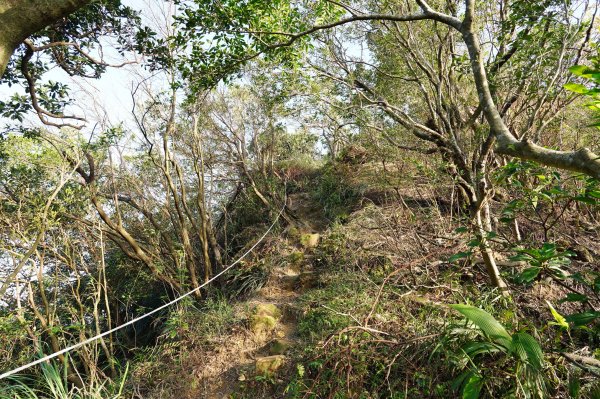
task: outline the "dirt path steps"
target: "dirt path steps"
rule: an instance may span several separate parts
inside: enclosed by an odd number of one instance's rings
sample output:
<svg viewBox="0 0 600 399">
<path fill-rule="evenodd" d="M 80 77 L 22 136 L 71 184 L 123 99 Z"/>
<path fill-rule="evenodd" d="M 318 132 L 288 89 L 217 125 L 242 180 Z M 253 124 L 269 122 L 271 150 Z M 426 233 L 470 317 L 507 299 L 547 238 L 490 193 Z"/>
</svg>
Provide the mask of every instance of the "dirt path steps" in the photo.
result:
<svg viewBox="0 0 600 399">
<path fill-rule="evenodd" d="M 311 265 L 312 250 L 319 244 L 320 236 L 327 226 L 320 207 L 305 193 L 291 194 L 288 205 L 299 221 L 297 226 L 288 227 L 287 241 L 294 240 L 293 244 L 298 254 L 302 254 L 299 262 L 283 265 L 276 265 L 272 270 L 268 283 L 251 299 L 244 304 L 245 311 L 248 315 L 247 328 L 239 325 L 220 347 L 206 357 L 206 361 L 194 371 L 200 386 L 201 398 L 231 399 L 241 397 L 237 392 L 244 381 L 261 376 L 273 379 L 287 361 L 286 352 L 298 343 L 297 330 L 297 300 L 304 290 L 313 285 L 316 277 Z"/>
</svg>

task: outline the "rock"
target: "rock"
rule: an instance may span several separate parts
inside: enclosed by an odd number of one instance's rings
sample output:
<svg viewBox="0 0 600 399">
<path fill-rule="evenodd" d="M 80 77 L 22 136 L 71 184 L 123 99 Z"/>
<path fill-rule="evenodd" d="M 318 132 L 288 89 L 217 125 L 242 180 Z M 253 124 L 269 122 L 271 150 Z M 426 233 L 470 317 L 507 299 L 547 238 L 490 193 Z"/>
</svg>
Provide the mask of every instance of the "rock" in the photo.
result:
<svg viewBox="0 0 600 399">
<path fill-rule="evenodd" d="M 318 246 L 320 238 L 320 234 L 316 233 L 312 234 L 305 234 L 301 235 L 300 240 L 301 245 L 305 248 L 314 248 Z"/>
<path fill-rule="evenodd" d="M 250 318 L 250 329 L 256 336 L 264 336 L 273 332 L 277 324 L 277 320 L 282 316 L 281 310 L 277 308 L 274 304 L 259 304 L 255 306 L 253 313 Z"/>
<path fill-rule="evenodd" d="M 574 251 L 576 255 L 576 259 L 581 261 L 590 263 L 594 262 L 594 258 L 591 252 L 585 247 L 581 245 L 576 245 L 573 249 L 572 247 L 573 253 Z"/>
<path fill-rule="evenodd" d="M 274 355 L 257 359 L 255 363 L 256 374 L 258 375 L 269 376 L 273 375 L 279 369 L 284 365 L 286 357 L 282 355 Z"/>
<path fill-rule="evenodd" d="M 268 303 L 260 303 L 255 306 L 253 314 L 263 316 L 270 316 L 274 318 L 275 319 L 279 319 L 281 316 L 281 311 L 276 305 Z"/>
<path fill-rule="evenodd" d="M 290 342 L 284 339 L 275 339 L 269 343 L 268 350 L 270 355 L 282 355 L 288 350 L 290 346 Z"/>
<path fill-rule="evenodd" d="M 276 319 L 274 317 L 266 315 L 252 315 L 250 319 L 250 328 L 252 332 L 256 335 L 261 335 L 270 333 L 274 330 L 277 323 Z"/>
</svg>

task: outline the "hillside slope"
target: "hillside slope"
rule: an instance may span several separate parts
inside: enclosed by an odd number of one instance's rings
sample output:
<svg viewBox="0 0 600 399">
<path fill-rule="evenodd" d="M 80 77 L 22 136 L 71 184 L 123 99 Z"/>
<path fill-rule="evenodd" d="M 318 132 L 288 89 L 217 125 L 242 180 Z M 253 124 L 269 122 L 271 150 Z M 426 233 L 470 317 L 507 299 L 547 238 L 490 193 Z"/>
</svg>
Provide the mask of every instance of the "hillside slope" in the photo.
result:
<svg viewBox="0 0 600 399">
<path fill-rule="evenodd" d="M 527 287 L 511 283 L 512 295 L 508 298 L 488 285 L 484 267 L 476 257 L 455 256 L 469 249 L 469 237 L 461 228 L 461 210 L 449 184 L 442 181 L 436 183 L 387 172 L 381 164 L 367 163 L 359 165 L 328 165 L 296 181 L 288 199 L 288 208 L 298 222 L 272 235 L 248 263 L 229 280 L 231 297 L 215 296 L 203 310 L 182 310 L 176 334 L 165 338 L 145 367 L 136 366 L 132 383 L 140 397 L 223 398 L 443 398 L 459 397 L 471 381 L 485 381 L 478 385 L 483 396 L 498 392 L 519 392 L 520 372 L 512 355 L 497 349 L 465 359 L 465 350 L 487 339 L 448 304 L 470 304 L 490 312 L 508 332 L 529 334 L 544 350 L 544 376 L 534 381 L 552 397 L 569 397 L 567 381 L 578 378 L 580 397 L 596 397 L 598 385 L 592 372 L 581 372 L 581 368 L 553 349 L 559 339 L 563 353 L 572 353 L 593 364 L 596 335 L 575 329 L 569 337 L 551 324 L 555 321 L 547 302 L 552 303 L 561 315 L 577 309 L 576 303 L 560 301 L 572 288 L 545 278 Z M 590 235 L 573 236 L 565 245 L 573 248 L 585 241 L 587 261 L 580 256 L 573 258 L 571 272 L 584 268 L 597 268 L 600 246 Z M 511 248 L 497 251 L 503 274 L 511 281 L 524 267 L 523 262 L 510 261 Z"/>
</svg>

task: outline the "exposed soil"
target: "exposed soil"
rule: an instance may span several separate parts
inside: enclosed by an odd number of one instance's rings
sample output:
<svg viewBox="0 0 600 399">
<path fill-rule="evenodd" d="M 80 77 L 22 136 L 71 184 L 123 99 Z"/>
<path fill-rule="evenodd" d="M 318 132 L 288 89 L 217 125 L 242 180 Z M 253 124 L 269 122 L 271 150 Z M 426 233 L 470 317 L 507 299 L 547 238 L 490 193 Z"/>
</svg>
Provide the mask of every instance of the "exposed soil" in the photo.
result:
<svg viewBox="0 0 600 399">
<path fill-rule="evenodd" d="M 302 261 L 295 265 L 278 265 L 273 268 L 268 283 L 249 300 L 242 305 L 246 313 L 262 305 L 275 305 L 281 312 L 274 329 L 268 333 L 260 332 L 253 332 L 251 328 L 237 326 L 218 348 L 207 354 L 202 363 L 193 370 L 194 375 L 200 383 L 197 391 L 201 398 L 216 398 L 223 399 L 237 397 L 242 382 L 257 377 L 256 363 L 262 359 L 273 355 L 274 347 L 284 343 L 287 349 L 276 348 L 276 355 L 284 355 L 290 348 L 298 344 L 296 302 L 298 298 L 316 279 L 311 263 L 312 248 L 308 248 L 300 242 L 295 242 L 294 246 L 298 252 L 303 253 Z M 288 197 L 288 207 L 297 219 L 297 225 L 293 226 L 300 236 L 320 234 L 326 229 L 327 225 L 320 206 L 313 201 L 307 193 L 295 193 Z"/>
</svg>

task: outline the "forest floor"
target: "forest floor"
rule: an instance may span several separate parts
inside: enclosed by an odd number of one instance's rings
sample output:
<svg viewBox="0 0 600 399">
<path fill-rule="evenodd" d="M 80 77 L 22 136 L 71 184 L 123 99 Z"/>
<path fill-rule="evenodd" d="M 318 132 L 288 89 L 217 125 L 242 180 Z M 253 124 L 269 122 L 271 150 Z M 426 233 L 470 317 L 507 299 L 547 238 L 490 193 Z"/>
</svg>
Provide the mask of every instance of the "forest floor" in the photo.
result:
<svg viewBox="0 0 600 399">
<path fill-rule="evenodd" d="M 288 196 L 288 207 L 297 223 L 269 237 L 243 268 L 254 273 L 249 280 L 261 282 L 259 289 L 228 299 L 213 301 L 196 313 L 187 311 L 177 337 L 156 347 L 155 366 L 137 367 L 132 381 L 140 388 L 138 398 L 150 399 L 163 397 L 225 399 L 297 398 L 458 398 L 461 372 L 469 370 L 462 361 L 461 345 L 476 337 L 474 329 L 465 329 L 464 319 L 447 305 L 470 303 L 493 314 L 508 331 L 527 331 L 546 348 L 560 341 L 561 347 L 589 358 L 594 356 L 595 337 L 581 330 L 560 336 L 546 301 L 550 301 L 561 314 L 576 311 L 580 305 L 559 300 L 569 292 L 564 286 L 543 278 L 526 287 L 513 282 L 521 267 L 505 262 L 511 256 L 511 248 L 498 246 L 497 253 L 505 278 L 511 282 L 512 296 L 507 298 L 489 286 L 484 267 L 475 257 L 450 261 L 452 255 L 468 250 L 470 237 L 459 229 L 465 222 L 450 183 L 425 177 L 411 178 L 401 165 L 371 163 L 321 168 L 300 179 Z M 570 266 L 573 273 L 597 268 L 600 257 L 600 230 L 568 229 L 578 222 L 567 223 L 559 237 L 577 253 Z M 594 375 L 580 373 L 555 352 L 546 353 L 548 375 L 553 375 L 551 397 L 566 398 L 568 375 L 580 377 L 582 397 L 593 397 Z M 488 375 L 487 390 L 511 390 L 509 377 L 493 380 L 494 375 L 510 375 L 511 359 L 494 356 L 477 364 L 482 375 Z M 535 224 L 521 226 L 526 240 L 537 241 Z"/>
<path fill-rule="evenodd" d="M 300 238 L 298 242 L 291 244 L 291 250 L 303 256 L 299 262 L 278 264 L 273 267 L 266 285 L 256 292 L 254 296 L 244 303 L 244 309 L 250 309 L 249 328 L 238 329 L 223 341 L 222 346 L 206 357 L 204 363 L 194 371 L 200 382 L 199 391 L 200 397 L 227 399 L 243 394 L 242 382 L 260 375 L 274 375 L 286 362 L 286 353 L 300 343 L 297 332 L 298 312 L 297 298 L 315 282 L 315 273 L 312 266 L 312 253 L 326 227 L 321 207 L 311 199 L 308 193 L 295 193 L 288 197 L 288 208 L 295 216 L 298 225 L 292 227 Z"/>
</svg>

